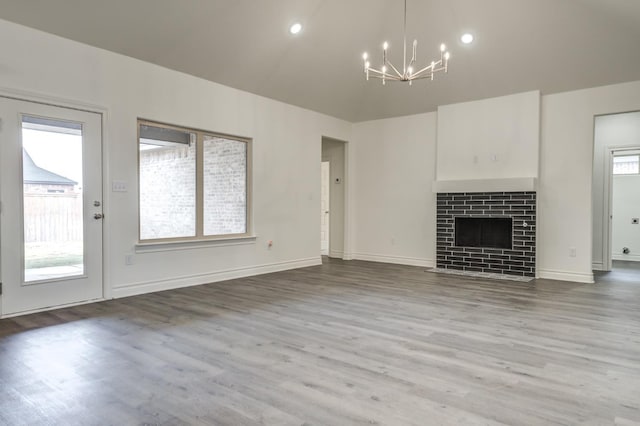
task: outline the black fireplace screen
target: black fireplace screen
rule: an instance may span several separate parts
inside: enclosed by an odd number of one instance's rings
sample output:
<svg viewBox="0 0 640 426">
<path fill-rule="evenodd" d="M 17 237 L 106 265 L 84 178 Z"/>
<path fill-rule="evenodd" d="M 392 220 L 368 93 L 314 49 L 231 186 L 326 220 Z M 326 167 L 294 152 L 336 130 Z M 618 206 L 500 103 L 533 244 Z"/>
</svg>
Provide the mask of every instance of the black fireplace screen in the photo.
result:
<svg viewBox="0 0 640 426">
<path fill-rule="evenodd" d="M 455 245 L 461 247 L 478 247 L 508 249 L 512 248 L 512 218 L 485 218 L 455 217 Z"/>
</svg>

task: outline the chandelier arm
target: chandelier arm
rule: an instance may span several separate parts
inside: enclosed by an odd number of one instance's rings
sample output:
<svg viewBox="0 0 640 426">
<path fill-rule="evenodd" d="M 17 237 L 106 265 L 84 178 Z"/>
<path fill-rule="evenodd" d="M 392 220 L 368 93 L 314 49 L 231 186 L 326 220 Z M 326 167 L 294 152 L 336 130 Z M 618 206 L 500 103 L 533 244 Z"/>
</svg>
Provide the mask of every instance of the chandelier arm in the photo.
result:
<svg viewBox="0 0 640 426">
<path fill-rule="evenodd" d="M 401 80 L 400 79 L 399 77 L 392 74 L 386 73 L 380 70 L 369 68 L 370 76 L 370 77 L 374 78 L 387 79 L 397 81 Z"/>
<path fill-rule="evenodd" d="M 433 73 L 444 69 L 444 67 L 437 68 L 435 67 L 441 65 L 442 61 L 438 61 L 425 67 L 413 74 L 414 75 L 418 75 L 430 69 L 432 74 Z"/>
<path fill-rule="evenodd" d="M 403 76 L 391 62 L 387 60 L 387 64 L 392 68 L 399 78 L 402 78 Z"/>
<path fill-rule="evenodd" d="M 385 80 L 396 81 L 403 81 L 402 79 L 394 75 L 390 75 L 388 74 L 383 76 L 382 74 L 378 75 L 370 75 L 370 78 L 385 79 Z"/>
</svg>

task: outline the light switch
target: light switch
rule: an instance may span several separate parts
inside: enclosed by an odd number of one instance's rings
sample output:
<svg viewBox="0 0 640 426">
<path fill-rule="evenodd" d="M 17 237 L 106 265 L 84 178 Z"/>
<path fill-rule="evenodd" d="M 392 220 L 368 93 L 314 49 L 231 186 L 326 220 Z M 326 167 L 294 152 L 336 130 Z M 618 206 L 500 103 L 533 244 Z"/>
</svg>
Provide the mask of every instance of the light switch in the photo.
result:
<svg viewBox="0 0 640 426">
<path fill-rule="evenodd" d="M 127 184 L 125 181 L 113 180 L 112 183 L 112 192 L 127 192 Z"/>
</svg>

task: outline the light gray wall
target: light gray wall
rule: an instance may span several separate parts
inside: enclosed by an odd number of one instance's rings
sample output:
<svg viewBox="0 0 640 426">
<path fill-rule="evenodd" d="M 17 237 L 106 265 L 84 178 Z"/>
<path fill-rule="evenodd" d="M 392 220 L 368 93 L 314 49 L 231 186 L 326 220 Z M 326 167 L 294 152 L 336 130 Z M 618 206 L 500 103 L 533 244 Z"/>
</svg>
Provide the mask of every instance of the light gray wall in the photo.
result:
<svg viewBox="0 0 640 426">
<path fill-rule="evenodd" d="M 354 125 L 352 146 L 354 154 L 353 170 L 354 206 L 354 257 L 358 259 L 423 266 L 435 266 L 435 215 L 436 197 L 431 188 L 435 177 L 436 155 L 436 113 L 423 114 L 359 123 Z"/>
<path fill-rule="evenodd" d="M 540 93 L 536 91 L 528 92 L 470 102 L 442 106 L 438 108 L 437 138 L 438 142 L 437 155 L 437 180 L 468 180 L 537 177 L 539 164 L 540 124 Z"/>
</svg>

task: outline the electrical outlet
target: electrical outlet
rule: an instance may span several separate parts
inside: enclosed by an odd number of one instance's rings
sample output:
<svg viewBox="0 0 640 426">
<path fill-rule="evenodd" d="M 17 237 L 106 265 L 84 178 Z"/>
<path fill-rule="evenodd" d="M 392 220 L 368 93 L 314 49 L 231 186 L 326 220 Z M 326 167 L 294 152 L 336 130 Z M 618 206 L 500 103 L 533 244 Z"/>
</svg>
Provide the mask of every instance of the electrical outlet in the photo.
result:
<svg viewBox="0 0 640 426">
<path fill-rule="evenodd" d="M 576 248 L 574 247 L 570 247 L 569 250 L 569 256 L 572 257 L 576 257 Z"/>
</svg>

